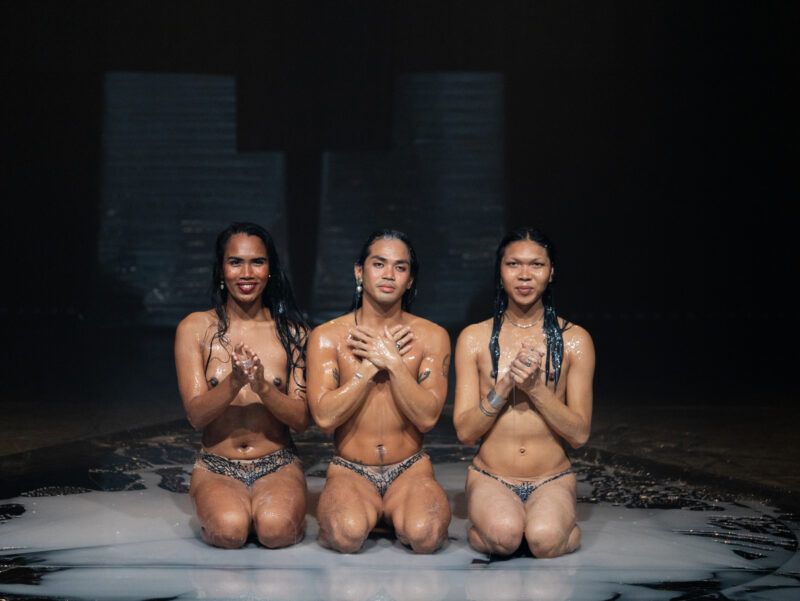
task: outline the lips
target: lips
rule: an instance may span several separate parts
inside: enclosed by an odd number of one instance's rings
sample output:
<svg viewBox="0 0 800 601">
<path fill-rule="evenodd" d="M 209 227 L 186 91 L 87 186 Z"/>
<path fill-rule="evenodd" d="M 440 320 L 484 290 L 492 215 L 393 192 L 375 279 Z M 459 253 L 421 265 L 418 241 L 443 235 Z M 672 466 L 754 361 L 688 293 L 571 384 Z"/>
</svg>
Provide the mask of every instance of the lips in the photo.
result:
<svg viewBox="0 0 800 601">
<path fill-rule="evenodd" d="M 533 288 L 531 287 L 517 287 L 515 288 L 518 293 L 523 295 L 527 295 L 533 292 Z"/>
<path fill-rule="evenodd" d="M 248 294 L 253 292 L 257 286 L 257 283 L 253 282 L 238 282 L 236 285 L 239 290 L 244 294 Z"/>
<path fill-rule="evenodd" d="M 382 292 L 389 293 L 393 292 L 396 289 L 392 286 L 388 286 L 384 285 L 382 286 L 378 286 L 378 289 L 382 291 Z"/>
</svg>

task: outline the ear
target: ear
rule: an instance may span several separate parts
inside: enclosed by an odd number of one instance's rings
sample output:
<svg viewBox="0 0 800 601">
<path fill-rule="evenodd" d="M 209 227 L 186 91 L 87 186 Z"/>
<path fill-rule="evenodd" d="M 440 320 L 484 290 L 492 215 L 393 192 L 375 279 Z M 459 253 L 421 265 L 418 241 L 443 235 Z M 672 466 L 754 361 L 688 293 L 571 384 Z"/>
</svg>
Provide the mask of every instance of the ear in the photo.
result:
<svg viewBox="0 0 800 601">
<path fill-rule="evenodd" d="M 354 275 L 355 279 L 359 282 L 363 280 L 363 268 L 361 265 L 355 264 L 354 267 Z"/>
<path fill-rule="evenodd" d="M 554 274 L 555 272 L 553 267 L 551 270 L 551 272 L 549 278 L 548 283 L 552 283 L 554 278 Z"/>
<path fill-rule="evenodd" d="M 414 281 L 413 279 L 409 279 L 409 281 L 406 287 L 406 290 L 410 290 L 412 286 Z"/>
</svg>

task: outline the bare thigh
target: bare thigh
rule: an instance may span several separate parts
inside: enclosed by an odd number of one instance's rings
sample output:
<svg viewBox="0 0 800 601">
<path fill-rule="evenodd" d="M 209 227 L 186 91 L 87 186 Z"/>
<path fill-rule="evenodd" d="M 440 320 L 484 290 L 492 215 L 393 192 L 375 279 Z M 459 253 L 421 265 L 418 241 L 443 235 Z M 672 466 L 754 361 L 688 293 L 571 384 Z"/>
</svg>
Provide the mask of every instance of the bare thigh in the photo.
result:
<svg viewBox="0 0 800 601">
<path fill-rule="evenodd" d="M 526 504 L 525 535 L 532 552 L 538 557 L 553 557 L 573 551 L 578 545 L 580 538 L 580 531 L 576 523 L 576 474 L 570 474 L 544 484 L 533 492 Z"/>
<path fill-rule="evenodd" d="M 469 543 L 480 552 L 504 555 L 512 554 L 521 543 L 525 527 L 525 509 L 519 498 L 510 489 L 500 482 L 490 477 L 468 469 L 466 491 L 468 515 L 472 525 L 469 531 Z"/>
<path fill-rule="evenodd" d="M 361 476 L 342 466 L 331 464 L 328 469 L 326 483 L 320 497 L 317 508 L 317 518 L 320 528 L 320 544 L 344 552 L 355 552 L 359 550 L 370 531 L 374 528 L 382 512 L 382 500 L 372 483 Z"/>
<path fill-rule="evenodd" d="M 272 548 L 285 546 L 296 543 L 302 538 L 304 531 L 306 503 L 306 484 L 304 474 L 298 461 L 281 468 L 275 472 L 258 479 L 250 489 L 252 513 L 256 532 L 261 543 Z"/>
<path fill-rule="evenodd" d="M 399 539 L 405 544 L 410 545 L 416 553 L 431 553 L 440 547 L 447 538 L 447 530 L 451 517 L 450 505 L 445 492 L 435 479 L 432 465 L 429 458 L 425 457 L 410 467 L 392 483 L 384 498 L 384 511 L 388 522 L 392 524 Z"/>
<path fill-rule="evenodd" d="M 190 492 L 202 530 L 204 540 L 210 544 L 228 548 L 241 546 L 245 541 L 250 528 L 252 514 L 249 489 L 241 482 L 231 477 L 213 473 L 197 466 L 192 473 Z"/>
</svg>

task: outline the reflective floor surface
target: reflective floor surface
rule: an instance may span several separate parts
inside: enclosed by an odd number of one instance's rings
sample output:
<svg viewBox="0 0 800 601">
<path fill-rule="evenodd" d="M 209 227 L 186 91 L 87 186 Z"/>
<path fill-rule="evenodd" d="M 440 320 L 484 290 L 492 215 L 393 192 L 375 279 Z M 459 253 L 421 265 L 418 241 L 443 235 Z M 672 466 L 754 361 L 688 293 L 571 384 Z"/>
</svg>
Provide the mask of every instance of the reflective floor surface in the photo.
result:
<svg viewBox="0 0 800 601">
<path fill-rule="evenodd" d="M 331 452 L 329 441 L 313 430 L 297 440 L 308 478 L 311 501 L 305 541 L 289 549 L 266 550 L 253 541 L 240 550 L 224 551 L 203 544 L 186 489 L 199 440 L 181 421 L 167 425 L 114 436 L 100 437 L 67 447 L 43 450 L 36 465 L 22 476 L 3 481 L 0 497 L 0 599 L 233 599 L 382 601 L 387 600 L 488 600 L 569 599 L 582 600 L 737 599 L 792 600 L 800 598 L 800 556 L 797 542 L 800 526 L 792 508 L 717 485 L 713 487 L 595 453 L 577 453 L 574 458 L 579 480 L 579 523 L 584 533 L 581 547 L 575 554 L 551 560 L 534 559 L 523 547 L 513 558 L 490 557 L 473 551 L 466 542 L 466 516 L 463 488 L 467 464 L 475 449 L 451 443 L 449 436 L 430 435 L 428 448 L 454 511 L 447 545 L 433 556 L 416 556 L 383 529 L 373 534 L 360 554 L 342 555 L 322 548 L 316 543 L 317 524 L 312 514 Z"/>
</svg>

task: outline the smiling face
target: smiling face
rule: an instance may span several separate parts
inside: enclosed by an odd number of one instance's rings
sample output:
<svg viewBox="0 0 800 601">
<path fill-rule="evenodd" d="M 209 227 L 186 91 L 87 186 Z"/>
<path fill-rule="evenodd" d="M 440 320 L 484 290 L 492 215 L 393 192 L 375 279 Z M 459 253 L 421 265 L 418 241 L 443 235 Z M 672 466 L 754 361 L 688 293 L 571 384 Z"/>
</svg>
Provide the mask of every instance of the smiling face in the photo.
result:
<svg viewBox="0 0 800 601">
<path fill-rule="evenodd" d="M 547 287 L 552 280 L 554 271 L 547 250 L 542 246 L 530 240 L 518 240 L 507 245 L 500 265 L 500 273 L 502 285 L 509 299 L 521 307 L 528 307 L 540 300 Z"/>
<path fill-rule="evenodd" d="M 403 241 L 396 239 L 389 239 L 381 238 L 374 241 L 369 248 L 368 255 L 362 265 L 356 265 L 354 271 L 356 279 L 362 282 L 363 294 L 379 304 L 386 305 L 401 301 L 404 293 L 411 288 L 412 282 L 409 249 Z"/>
<path fill-rule="evenodd" d="M 250 304 L 260 299 L 268 282 L 269 274 L 269 262 L 266 248 L 263 241 L 257 236 L 242 233 L 231 236 L 226 246 L 222 266 L 223 279 L 230 297 L 241 304 Z"/>
</svg>

